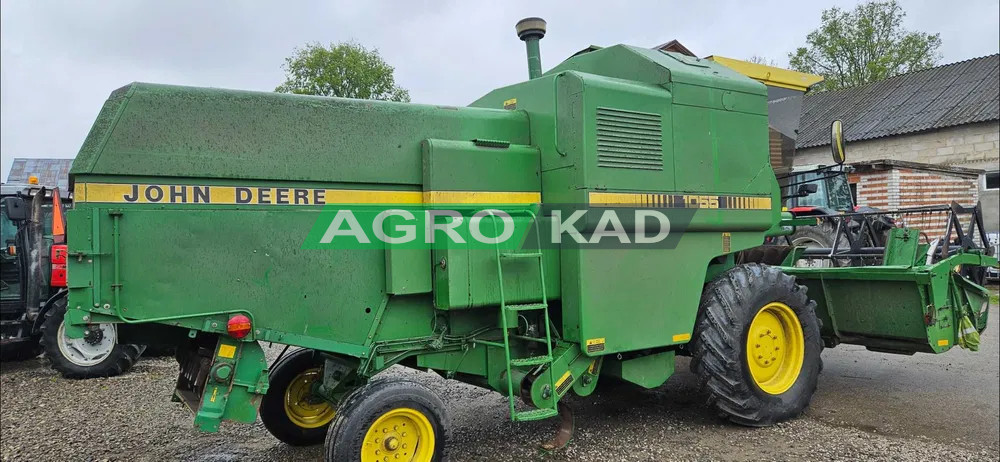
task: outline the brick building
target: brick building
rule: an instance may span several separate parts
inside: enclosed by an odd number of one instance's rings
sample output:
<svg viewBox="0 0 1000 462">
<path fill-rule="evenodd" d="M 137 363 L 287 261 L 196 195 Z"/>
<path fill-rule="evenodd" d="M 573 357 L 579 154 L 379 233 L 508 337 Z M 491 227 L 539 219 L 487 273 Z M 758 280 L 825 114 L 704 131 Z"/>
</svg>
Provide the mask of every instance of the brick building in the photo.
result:
<svg viewBox="0 0 1000 462">
<path fill-rule="evenodd" d="M 864 86 L 806 95 L 803 102 L 802 115 L 794 163 L 800 165 L 829 163 L 829 122 L 838 118 L 843 121 L 849 163 L 870 163 L 873 172 L 879 161 L 899 161 L 941 167 L 938 171 L 907 168 L 884 163 L 881 177 L 875 174 L 866 180 L 873 189 L 878 177 L 887 179 L 897 174 L 901 180 L 913 175 L 941 174 L 952 167 L 952 174 L 967 178 L 969 169 L 982 171 L 976 180 L 976 192 L 957 202 L 967 205 L 977 200 L 982 201 L 986 231 L 997 233 L 1000 210 L 1000 98 L 1000 55 L 992 55 L 902 75 Z M 899 204 L 933 201 L 938 204 L 946 204 L 951 200 L 904 182 L 898 186 Z"/>
</svg>

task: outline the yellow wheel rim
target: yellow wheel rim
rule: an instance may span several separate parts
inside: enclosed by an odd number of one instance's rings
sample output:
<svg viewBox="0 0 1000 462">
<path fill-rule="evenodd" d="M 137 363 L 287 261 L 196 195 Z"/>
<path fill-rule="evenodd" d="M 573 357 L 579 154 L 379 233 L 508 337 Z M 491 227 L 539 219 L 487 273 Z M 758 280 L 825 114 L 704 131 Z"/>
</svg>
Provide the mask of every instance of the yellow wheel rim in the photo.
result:
<svg viewBox="0 0 1000 462">
<path fill-rule="evenodd" d="M 388 411 L 377 419 L 370 427 L 365 436 L 361 453 L 361 462 L 385 461 L 418 462 L 428 462 L 432 460 L 435 446 L 435 437 L 433 428 L 427 417 L 422 413 L 416 410 L 408 408 L 399 408 Z"/>
<path fill-rule="evenodd" d="M 285 390 L 284 403 L 284 410 L 292 423 L 303 428 L 316 428 L 324 426 L 332 421 L 336 413 L 335 407 L 327 401 L 315 395 L 312 391 L 313 383 L 322 380 L 322 372 L 320 368 L 314 368 L 304 371 L 296 376 Z"/>
<path fill-rule="evenodd" d="M 747 361 L 752 379 L 760 389 L 769 394 L 776 395 L 783 393 L 793 386 L 799 376 L 804 359 L 804 341 L 802 327 L 794 311 L 788 305 L 778 302 L 772 302 L 760 309 L 752 321 L 747 336 Z"/>
</svg>

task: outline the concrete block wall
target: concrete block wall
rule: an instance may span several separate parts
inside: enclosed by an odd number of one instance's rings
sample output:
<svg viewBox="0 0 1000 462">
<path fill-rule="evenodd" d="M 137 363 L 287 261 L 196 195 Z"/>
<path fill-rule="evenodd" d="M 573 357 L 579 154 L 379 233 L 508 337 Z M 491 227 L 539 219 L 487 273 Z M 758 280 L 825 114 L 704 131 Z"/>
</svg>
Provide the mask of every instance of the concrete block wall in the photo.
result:
<svg viewBox="0 0 1000 462">
<path fill-rule="evenodd" d="M 971 168 L 988 169 L 996 169 L 1000 158 L 1000 121 L 989 121 L 911 134 L 892 136 L 870 140 L 847 142 L 847 162 L 867 161 L 888 159 Z M 830 164 L 831 158 L 829 145 L 797 150 L 793 165 Z"/>
</svg>

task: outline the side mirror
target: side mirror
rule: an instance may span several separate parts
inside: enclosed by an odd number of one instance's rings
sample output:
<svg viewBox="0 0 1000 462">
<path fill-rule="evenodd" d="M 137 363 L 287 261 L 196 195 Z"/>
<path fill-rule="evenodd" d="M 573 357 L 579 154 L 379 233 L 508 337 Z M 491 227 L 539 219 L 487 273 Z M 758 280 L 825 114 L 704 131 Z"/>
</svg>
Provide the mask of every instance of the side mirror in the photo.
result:
<svg viewBox="0 0 1000 462">
<path fill-rule="evenodd" d="M 809 195 L 818 191 L 818 185 L 814 183 L 805 184 L 800 186 L 797 193 L 798 197 L 804 197 Z"/>
<path fill-rule="evenodd" d="M 830 142 L 833 160 L 837 164 L 839 165 L 844 163 L 846 159 L 845 146 L 843 135 L 842 121 L 836 118 L 831 125 L 831 135 Z"/>
<path fill-rule="evenodd" d="M 30 215 L 29 207 L 24 199 L 14 196 L 3 198 L 4 212 L 10 221 L 23 221 L 28 219 Z"/>
</svg>

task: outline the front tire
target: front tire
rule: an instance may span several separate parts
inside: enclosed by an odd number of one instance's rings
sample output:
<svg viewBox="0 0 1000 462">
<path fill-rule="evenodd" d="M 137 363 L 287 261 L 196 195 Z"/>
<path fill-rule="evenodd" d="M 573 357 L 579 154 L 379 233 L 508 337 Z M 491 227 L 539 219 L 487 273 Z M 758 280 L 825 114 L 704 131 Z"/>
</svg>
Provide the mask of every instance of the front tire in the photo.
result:
<svg viewBox="0 0 1000 462">
<path fill-rule="evenodd" d="M 450 437 L 448 421 L 443 402 L 425 386 L 414 381 L 395 379 L 376 380 L 354 391 L 347 397 L 326 437 L 325 460 L 329 462 L 370 462 L 388 460 L 420 462 L 442 462 L 448 460 L 447 451 Z"/>
<path fill-rule="evenodd" d="M 336 406 L 313 393 L 311 388 L 323 380 L 322 368 L 324 360 L 311 349 L 299 349 L 287 354 L 274 364 L 269 375 L 270 384 L 268 391 L 262 399 L 259 413 L 263 424 L 271 434 L 283 442 L 295 446 L 308 446 L 322 443 L 329 427 L 337 412 Z"/>
<path fill-rule="evenodd" d="M 821 366 L 820 356 L 823 346 L 814 302 L 808 299 L 805 287 L 796 284 L 794 279 L 775 268 L 758 264 L 746 264 L 730 269 L 708 284 L 704 291 L 691 347 L 692 369 L 699 377 L 701 386 L 709 396 L 709 404 L 731 422 L 749 426 L 767 426 L 799 415 L 808 405 L 815 390 Z"/>
<path fill-rule="evenodd" d="M 130 344 L 121 344 L 117 342 L 117 330 L 114 324 L 100 324 L 90 337 L 83 339 L 71 339 L 66 335 L 63 322 L 66 311 L 66 298 L 61 298 L 46 313 L 46 317 L 41 327 L 42 336 L 41 344 L 52 367 L 66 378 L 81 379 L 117 376 L 129 370 L 142 354 L 142 347 Z"/>
</svg>

